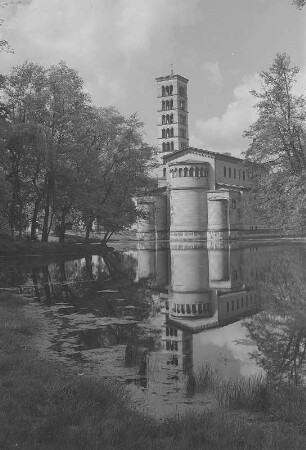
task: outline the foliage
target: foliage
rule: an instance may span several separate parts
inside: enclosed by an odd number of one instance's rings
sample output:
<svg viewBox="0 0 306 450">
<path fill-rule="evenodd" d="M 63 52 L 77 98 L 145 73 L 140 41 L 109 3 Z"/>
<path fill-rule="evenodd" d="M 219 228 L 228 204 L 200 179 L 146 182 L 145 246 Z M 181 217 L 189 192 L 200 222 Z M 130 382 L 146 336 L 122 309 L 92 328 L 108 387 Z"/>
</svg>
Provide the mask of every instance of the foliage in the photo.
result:
<svg viewBox="0 0 306 450">
<path fill-rule="evenodd" d="M 282 251 L 282 255 L 274 255 L 271 269 L 264 282 L 260 283 L 257 295 L 259 296 L 263 309 L 261 313 L 254 316 L 244 323 L 251 338 L 257 344 L 258 352 L 253 353 L 253 357 L 266 372 L 269 380 L 278 383 L 291 382 L 298 386 L 305 380 L 306 368 L 306 288 L 305 265 L 306 261 L 305 250 L 288 249 Z"/>
<path fill-rule="evenodd" d="M 298 9 L 302 9 L 305 5 L 306 4 L 306 0 L 293 0 L 293 4 L 297 6 Z"/>
<path fill-rule="evenodd" d="M 262 219 L 266 224 L 279 229 L 285 234 L 304 234 L 306 229 L 306 209 L 305 186 L 306 162 L 306 133 L 305 129 L 306 105 L 304 96 L 294 96 L 293 89 L 299 69 L 290 65 L 289 55 L 285 54 L 277 54 L 273 64 L 268 71 L 260 72 L 261 86 L 261 92 L 252 91 L 253 96 L 259 100 L 256 106 L 258 113 L 258 120 L 245 132 L 245 136 L 251 140 L 251 144 L 245 154 L 248 164 L 252 170 L 254 185 L 252 205 Z"/>
<path fill-rule="evenodd" d="M 36 239 L 37 230 L 42 230 L 42 241 L 47 241 L 51 229 L 55 226 L 63 243 L 67 224 L 77 224 L 83 221 L 88 237 L 94 223 L 103 226 L 108 234 L 128 226 L 137 219 L 137 212 L 131 198 L 149 183 L 148 173 L 150 168 L 153 149 L 144 143 L 141 132 L 142 126 L 136 115 L 126 118 L 113 108 L 96 108 L 92 106 L 90 96 L 84 91 L 83 81 L 76 71 L 70 68 L 63 62 L 48 69 L 26 61 L 23 65 L 14 67 L 9 75 L 0 79 L 3 102 L 0 106 L 2 113 L 0 124 L 0 144 L 2 148 L 0 162 L 6 181 L 10 183 L 11 193 L 8 206 L 10 233 L 14 237 L 17 233 L 21 236 L 28 227 L 31 231 L 31 239 Z"/>
<path fill-rule="evenodd" d="M 5 179 L 4 175 L 3 175 L 0 170 L 0 236 L 3 235 L 8 235 L 9 233 L 8 215 L 7 213 L 8 209 L 8 205 L 10 193 L 10 188 L 9 184 Z"/>
</svg>

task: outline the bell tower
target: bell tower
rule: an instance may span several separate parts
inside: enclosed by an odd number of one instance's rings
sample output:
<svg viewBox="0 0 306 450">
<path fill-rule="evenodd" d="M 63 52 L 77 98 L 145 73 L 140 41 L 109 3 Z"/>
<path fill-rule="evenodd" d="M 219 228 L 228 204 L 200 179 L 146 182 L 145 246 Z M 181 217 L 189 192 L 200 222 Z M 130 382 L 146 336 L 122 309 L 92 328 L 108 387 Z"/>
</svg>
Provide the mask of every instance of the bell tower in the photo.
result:
<svg viewBox="0 0 306 450">
<path fill-rule="evenodd" d="M 158 146 L 159 152 L 163 155 L 187 148 L 189 146 L 188 123 L 188 106 L 187 87 L 188 79 L 185 78 L 179 75 L 174 75 L 172 70 L 170 75 L 156 78 L 158 89 L 158 96 L 157 94 L 158 104 L 157 110 L 158 116 Z"/>
</svg>

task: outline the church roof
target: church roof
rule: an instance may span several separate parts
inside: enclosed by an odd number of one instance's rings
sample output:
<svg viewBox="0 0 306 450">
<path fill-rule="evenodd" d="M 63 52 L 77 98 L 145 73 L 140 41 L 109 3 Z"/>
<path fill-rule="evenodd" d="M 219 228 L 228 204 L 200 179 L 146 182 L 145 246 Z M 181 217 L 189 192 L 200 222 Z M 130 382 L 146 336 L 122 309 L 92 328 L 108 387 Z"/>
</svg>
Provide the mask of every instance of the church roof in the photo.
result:
<svg viewBox="0 0 306 450">
<path fill-rule="evenodd" d="M 172 153 L 168 154 L 164 156 L 164 162 L 166 163 L 176 159 L 184 155 L 190 155 L 194 154 L 201 155 L 207 155 L 211 157 L 215 157 L 216 159 L 237 162 L 243 162 L 244 160 L 240 158 L 234 157 L 230 155 L 220 153 L 198 148 L 192 147 L 188 147 L 188 148 L 181 150 L 176 151 Z"/>
<path fill-rule="evenodd" d="M 182 165 L 186 164 L 191 165 L 189 164 L 198 165 L 208 164 L 208 162 L 204 161 L 202 162 L 198 160 L 192 159 L 183 159 L 185 160 L 181 160 L 177 162 L 174 162 L 176 161 L 170 163 L 171 167 L 173 165 Z"/>
<path fill-rule="evenodd" d="M 177 79 L 182 81 L 186 83 L 188 83 L 189 80 L 186 78 L 178 74 L 170 74 L 170 75 L 158 77 L 156 78 L 157 82 L 162 81 L 170 81 L 174 79 Z"/>
</svg>

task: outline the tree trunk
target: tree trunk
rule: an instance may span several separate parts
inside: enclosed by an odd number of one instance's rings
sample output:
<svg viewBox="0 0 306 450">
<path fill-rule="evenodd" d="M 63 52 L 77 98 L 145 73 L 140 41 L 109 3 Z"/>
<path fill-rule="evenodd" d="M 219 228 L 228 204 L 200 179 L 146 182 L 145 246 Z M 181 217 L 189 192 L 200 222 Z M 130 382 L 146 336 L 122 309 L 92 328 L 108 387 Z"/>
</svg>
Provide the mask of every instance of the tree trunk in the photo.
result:
<svg viewBox="0 0 306 450">
<path fill-rule="evenodd" d="M 9 209 L 9 223 L 11 235 L 11 236 L 14 240 L 15 235 L 16 223 L 16 215 L 17 197 L 15 188 L 14 186 L 12 198 L 12 202 Z"/>
<path fill-rule="evenodd" d="M 87 223 L 86 225 L 86 229 L 85 240 L 88 241 L 89 241 L 90 233 L 92 230 L 93 219 L 91 218 L 90 218 Z"/>
<path fill-rule="evenodd" d="M 63 210 L 62 212 L 61 221 L 59 229 L 59 243 L 64 243 L 65 239 L 66 223 L 66 212 Z"/>
<path fill-rule="evenodd" d="M 108 231 L 106 232 L 105 233 L 103 239 L 104 244 L 108 244 L 107 243 L 113 234 L 113 232 Z"/>
<path fill-rule="evenodd" d="M 51 202 L 52 192 L 53 182 L 53 178 L 51 170 L 49 170 L 46 175 L 46 184 L 45 182 L 46 188 L 45 204 L 44 211 L 44 216 L 42 234 L 42 242 L 46 242 L 48 241 L 49 231 L 49 222 L 50 212 Z"/>
<path fill-rule="evenodd" d="M 35 241 L 36 239 L 37 218 L 38 216 L 40 201 L 40 199 L 38 199 L 35 201 L 33 214 L 31 222 L 31 240 Z"/>
</svg>

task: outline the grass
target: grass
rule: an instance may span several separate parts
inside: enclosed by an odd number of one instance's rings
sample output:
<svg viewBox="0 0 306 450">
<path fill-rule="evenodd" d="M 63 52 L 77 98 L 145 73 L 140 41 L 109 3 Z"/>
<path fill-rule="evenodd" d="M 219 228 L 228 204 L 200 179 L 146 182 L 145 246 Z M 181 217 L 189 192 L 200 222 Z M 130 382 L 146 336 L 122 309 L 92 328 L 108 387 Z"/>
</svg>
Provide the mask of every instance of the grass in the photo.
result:
<svg viewBox="0 0 306 450">
<path fill-rule="evenodd" d="M 306 435 L 306 389 L 302 386 L 296 386 L 290 383 L 282 382 L 268 382 L 265 376 L 261 375 L 255 376 L 248 379 L 230 380 L 223 379 L 219 372 L 207 363 L 196 375 L 193 385 L 193 392 L 212 392 L 217 400 L 220 406 L 229 410 L 243 410 L 263 413 L 274 420 L 296 424 Z"/>
<path fill-rule="evenodd" d="M 137 412 L 124 387 L 114 383 L 107 384 L 99 379 L 78 376 L 77 369 L 42 359 L 37 353 L 34 343 L 40 335 L 42 324 L 26 315 L 23 307 L 27 300 L 8 292 L 0 295 L 0 448 L 4 450 L 16 449 L 29 450 L 81 450 L 102 449 L 147 450 L 223 449 L 287 449 L 291 450 L 305 448 L 305 436 L 296 424 L 279 421 L 255 420 L 251 415 L 234 414 L 222 408 L 214 413 L 188 414 L 171 418 L 158 422 Z"/>
</svg>

